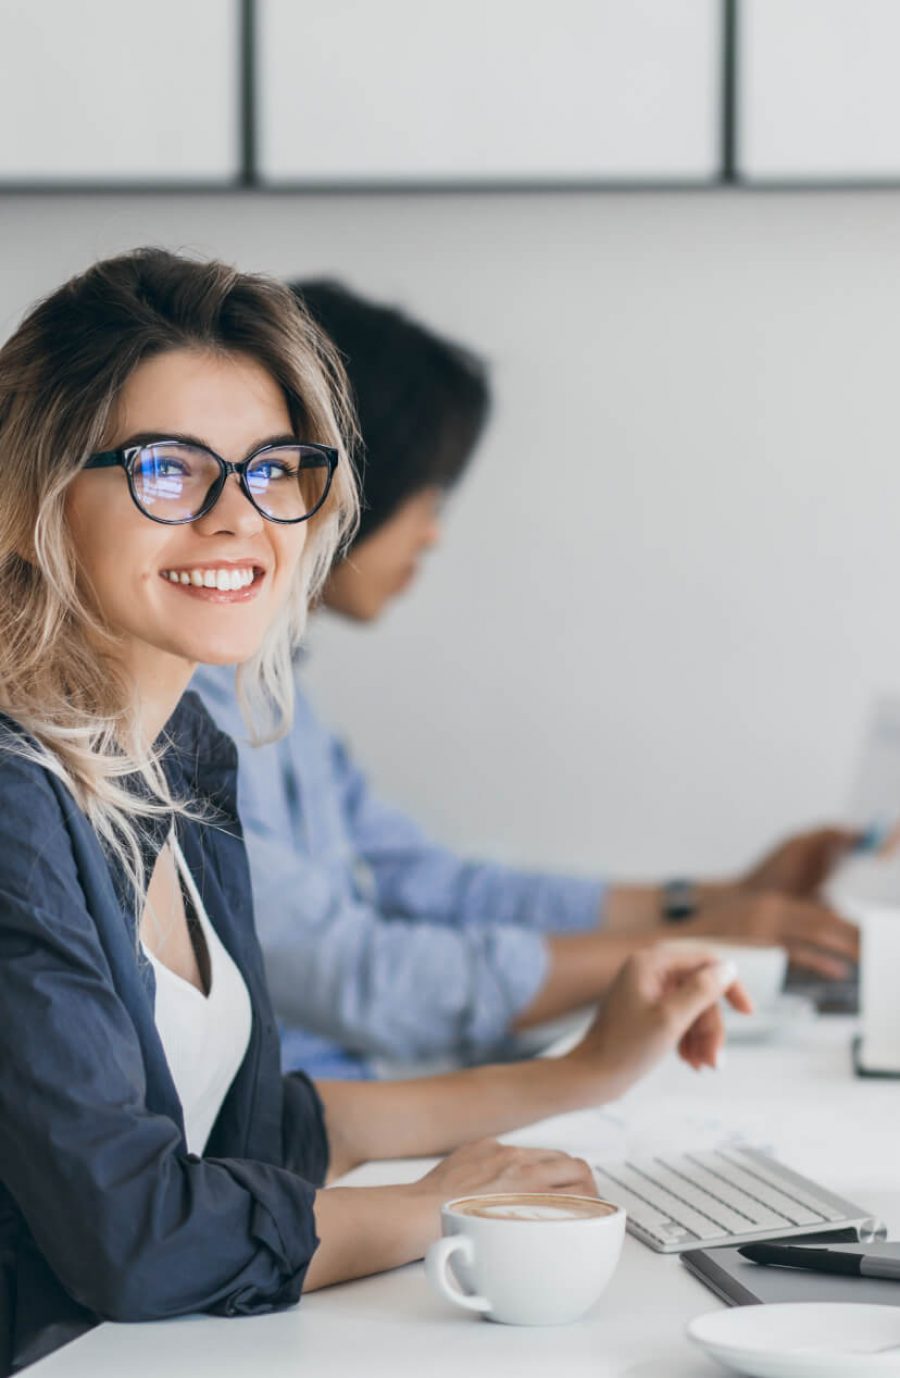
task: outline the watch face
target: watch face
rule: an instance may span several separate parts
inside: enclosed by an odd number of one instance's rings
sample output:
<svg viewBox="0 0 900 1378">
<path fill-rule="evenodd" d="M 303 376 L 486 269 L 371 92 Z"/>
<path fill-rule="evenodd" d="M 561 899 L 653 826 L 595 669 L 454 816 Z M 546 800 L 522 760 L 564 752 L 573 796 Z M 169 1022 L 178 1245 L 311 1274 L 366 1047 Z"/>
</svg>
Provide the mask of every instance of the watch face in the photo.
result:
<svg viewBox="0 0 900 1378">
<path fill-rule="evenodd" d="M 668 881 L 663 888 L 663 916 L 666 921 L 675 922 L 688 918 L 696 912 L 695 889 L 693 882 L 681 879 Z"/>
</svg>

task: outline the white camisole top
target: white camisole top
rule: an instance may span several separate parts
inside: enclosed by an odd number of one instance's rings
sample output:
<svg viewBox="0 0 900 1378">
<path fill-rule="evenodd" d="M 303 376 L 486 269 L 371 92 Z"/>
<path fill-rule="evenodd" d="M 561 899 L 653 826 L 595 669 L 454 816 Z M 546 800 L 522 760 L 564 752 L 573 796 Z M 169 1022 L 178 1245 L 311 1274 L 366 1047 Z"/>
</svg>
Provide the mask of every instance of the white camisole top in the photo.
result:
<svg viewBox="0 0 900 1378">
<path fill-rule="evenodd" d="M 156 982 L 155 1022 L 183 1110 L 188 1150 L 201 1156 L 222 1104 L 247 1051 L 253 1019 L 249 995 L 240 972 L 212 926 L 174 834 L 170 838 L 185 897 L 192 906 L 206 945 L 210 980 L 208 996 L 166 966 L 144 946 L 144 951 L 153 968 Z"/>
</svg>

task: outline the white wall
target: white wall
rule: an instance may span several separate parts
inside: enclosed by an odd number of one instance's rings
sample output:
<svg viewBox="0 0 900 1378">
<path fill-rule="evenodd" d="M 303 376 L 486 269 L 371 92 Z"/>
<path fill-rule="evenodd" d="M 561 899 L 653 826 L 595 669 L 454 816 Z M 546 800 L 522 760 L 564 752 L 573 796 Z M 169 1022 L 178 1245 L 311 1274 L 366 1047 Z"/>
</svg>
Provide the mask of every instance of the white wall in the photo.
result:
<svg viewBox="0 0 900 1378">
<path fill-rule="evenodd" d="M 532 862 L 641 873 L 735 865 L 781 828 L 834 813 L 845 799 L 865 709 L 875 692 L 900 685 L 895 608 L 900 582 L 900 194 L 638 194 L 474 197 L 25 197 L 0 199 L 0 335 L 11 328 L 24 305 L 99 254 L 145 241 L 188 247 L 282 274 L 331 271 L 484 349 L 494 365 L 498 407 L 489 440 L 450 513 L 445 545 L 419 586 L 376 631 L 321 624 L 310 676 L 322 707 L 346 729 L 383 788 L 457 843 Z"/>
</svg>

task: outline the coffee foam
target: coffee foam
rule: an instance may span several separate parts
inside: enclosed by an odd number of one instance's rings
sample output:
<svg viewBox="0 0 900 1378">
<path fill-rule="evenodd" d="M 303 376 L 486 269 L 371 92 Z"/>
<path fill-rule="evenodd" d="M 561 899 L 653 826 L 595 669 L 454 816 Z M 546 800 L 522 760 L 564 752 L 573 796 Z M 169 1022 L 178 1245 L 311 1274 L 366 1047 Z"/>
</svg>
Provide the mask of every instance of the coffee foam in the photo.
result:
<svg viewBox="0 0 900 1378">
<path fill-rule="evenodd" d="M 451 1208 L 455 1213 L 486 1219 L 532 1222 L 551 1221 L 567 1221 L 602 1218 L 613 1213 L 615 1208 L 607 1203 L 591 1198 L 549 1194 L 500 1195 L 468 1198 L 453 1203 Z"/>
</svg>

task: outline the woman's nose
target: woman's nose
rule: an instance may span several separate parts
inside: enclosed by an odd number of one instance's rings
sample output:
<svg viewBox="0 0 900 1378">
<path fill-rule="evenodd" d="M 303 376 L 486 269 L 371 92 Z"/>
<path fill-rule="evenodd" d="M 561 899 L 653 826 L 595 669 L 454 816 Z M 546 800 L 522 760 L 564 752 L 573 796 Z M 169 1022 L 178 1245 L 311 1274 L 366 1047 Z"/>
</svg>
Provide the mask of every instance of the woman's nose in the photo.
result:
<svg viewBox="0 0 900 1378">
<path fill-rule="evenodd" d="M 212 509 L 194 523 L 200 533 L 209 535 L 228 533 L 236 535 L 255 534 L 262 529 L 265 520 L 244 493 L 238 475 L 234 474 L 227 477 L 222 491 Z"/>
</svg>

